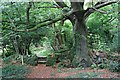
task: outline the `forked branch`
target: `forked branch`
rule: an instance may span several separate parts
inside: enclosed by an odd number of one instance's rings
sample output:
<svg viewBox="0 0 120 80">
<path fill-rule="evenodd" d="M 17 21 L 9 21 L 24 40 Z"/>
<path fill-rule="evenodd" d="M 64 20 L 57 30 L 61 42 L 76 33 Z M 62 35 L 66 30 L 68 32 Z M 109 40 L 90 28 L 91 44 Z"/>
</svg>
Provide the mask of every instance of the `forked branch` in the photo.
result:
<svg viewBox="0 0 120 80">
<path fill-rule="evenodd" d="M 96 11 L 99 11 L 97 10 L 105 6 L 115 3 L 117 3 L 117 1 L 107 1 L 109 2 L 105 2 L 95 6 L 94 8 L 92 7 L 93 8 L 88 8 L 86 11 L 86 12 L 84 16 L 86 18 L 91 14 Z"/>
</svg>

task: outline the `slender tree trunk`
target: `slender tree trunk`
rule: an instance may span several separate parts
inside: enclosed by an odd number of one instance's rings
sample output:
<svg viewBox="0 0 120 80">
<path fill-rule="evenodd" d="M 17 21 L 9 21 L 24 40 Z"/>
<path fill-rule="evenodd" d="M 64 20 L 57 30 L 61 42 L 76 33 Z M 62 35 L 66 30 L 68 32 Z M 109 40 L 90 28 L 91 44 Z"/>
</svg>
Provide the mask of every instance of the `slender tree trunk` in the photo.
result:
<svg viewBox="0 0 120 80">
<path fill-rule="evenodd" d="M 23 44 L 24 47 L 23 47 L 25 51 L 24 54 L 28 56 L 29 55 L 31 54 L 30 50 L 29 50 L 31 42 L 32 39 L 26 38 L 23 37 L 23 42 L 24 46 Z"/>
<path fill-rule="evenodd" d="M 4 58 L 6 58 L 5 51 L 4 49 L 6 48 L 2 48 L 3 53 L 2 51 L 2 53 Z"/>
<path fill-rule="evenodd" d="M 13 43 L 16 53 L 19 54 L 20 52 L 19 53 L 18 43 L 16 39 L 16 37 L 14 41 L 13 39 Z"/>
</svg>

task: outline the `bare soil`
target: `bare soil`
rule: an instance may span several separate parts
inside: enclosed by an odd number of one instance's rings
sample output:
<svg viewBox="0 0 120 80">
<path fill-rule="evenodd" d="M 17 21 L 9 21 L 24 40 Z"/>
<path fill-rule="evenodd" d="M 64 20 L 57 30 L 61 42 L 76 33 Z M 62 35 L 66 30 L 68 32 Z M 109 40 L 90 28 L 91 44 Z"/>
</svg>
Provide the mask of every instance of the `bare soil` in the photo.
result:
<svg viewBox="0 0 120 80">
<path fill-rule="evenodd" d="M 51 67 L 52 66 L 47 66 L 43 64 L 39 64 L 36 66 L 32 67 L 32 69 L 31 73 L 27 75 L 27 78 L 67 78 L 65 77 L 70 76 L 78 73 L 89 72 L 89 73 L 92 72 L 92 73 L 95 72 L 95 73 L 99 72 L 97 73 L 101 72 L 104 73 L 99 75 L 101 79 L 102 78 L 120 78 L 120 71 L 119 73 L 115 72 L 110 72 L 110 71 L 106 69 L 102 69 L 96 70 L 88 68 L 82 69 L 84 70 L 73 68 L 64 68 L 60 69 Z"/>
</svg>

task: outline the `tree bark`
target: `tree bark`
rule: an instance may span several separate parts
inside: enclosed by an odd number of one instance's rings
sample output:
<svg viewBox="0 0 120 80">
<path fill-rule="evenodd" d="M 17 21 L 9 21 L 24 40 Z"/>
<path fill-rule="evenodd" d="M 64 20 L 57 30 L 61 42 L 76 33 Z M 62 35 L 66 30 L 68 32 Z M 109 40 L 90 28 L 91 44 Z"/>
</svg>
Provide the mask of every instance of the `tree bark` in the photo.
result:
<svg viewBox="0 0 120 80">
<path fill-rule="evenodd" d="M 74 42 L 75 52 L 76 54 L 74 58 L 75 62 L 80 63 L 78 65 L 85 67 L 87 67 L 91 65 L 91 62 L 88 54 L 87 45 L 87 29 L 83 15 L 84 15 L 84 12 L 79 12 L 75 14 L 75 18 L 74 29 L 73 34 L 74 32 Z"/>
<path fill-rule="evenodd" d="M 85 10 L 83 8 L 83 2 L 78 2 L 80 3 L 76 2 L 71 2 L 71 4 L 73 11 L 78 11 L 73 14 L 73 18 L 71 18 L 75 20 L 71 20 L 73 23 L 72 22 L 73 26 L 74 40 L 73 38 L 74 42 L 73 45 L 75 49 L 73 50 L 75 50 L 75 54 L 77 55 L 74 56 L 73 63 L 73 64 L 76 68 L 78 66 L 87 67 L 91 65 L 91 62 L 88 54 L 87 47 L 87 28 L 85 22 L 85 16 L 84 18 Z"/>
</svg>

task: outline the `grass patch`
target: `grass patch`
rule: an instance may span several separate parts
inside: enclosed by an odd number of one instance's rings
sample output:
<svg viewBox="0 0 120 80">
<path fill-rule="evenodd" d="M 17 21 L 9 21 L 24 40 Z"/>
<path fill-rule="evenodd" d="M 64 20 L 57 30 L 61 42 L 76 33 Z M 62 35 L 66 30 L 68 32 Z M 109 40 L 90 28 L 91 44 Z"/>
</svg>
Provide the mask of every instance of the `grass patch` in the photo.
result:
<svg viewBox="0 0 120 80">
<path fill-rule="evenodd" d="M 66 73 L 75 72 L 79 70 L 82 70 L 82 68 L 70 68 L 63 70 L 63 72 L 68 72 Z"/>
<path fill-rule="evenodd" d="M 55 76 L 55 74 L 57 73 L 53 72 L 52 71 L 51 76 Z"/>
<path fill-rule="evenodd" d="M 104 73 L 100 72 L 96 72 L 98 73 L 92 72 L 85 72 L 76 74 L 66 77 L 67 78 L 100 78 L 100 76 L 99 75 Z"/>
</svg>

